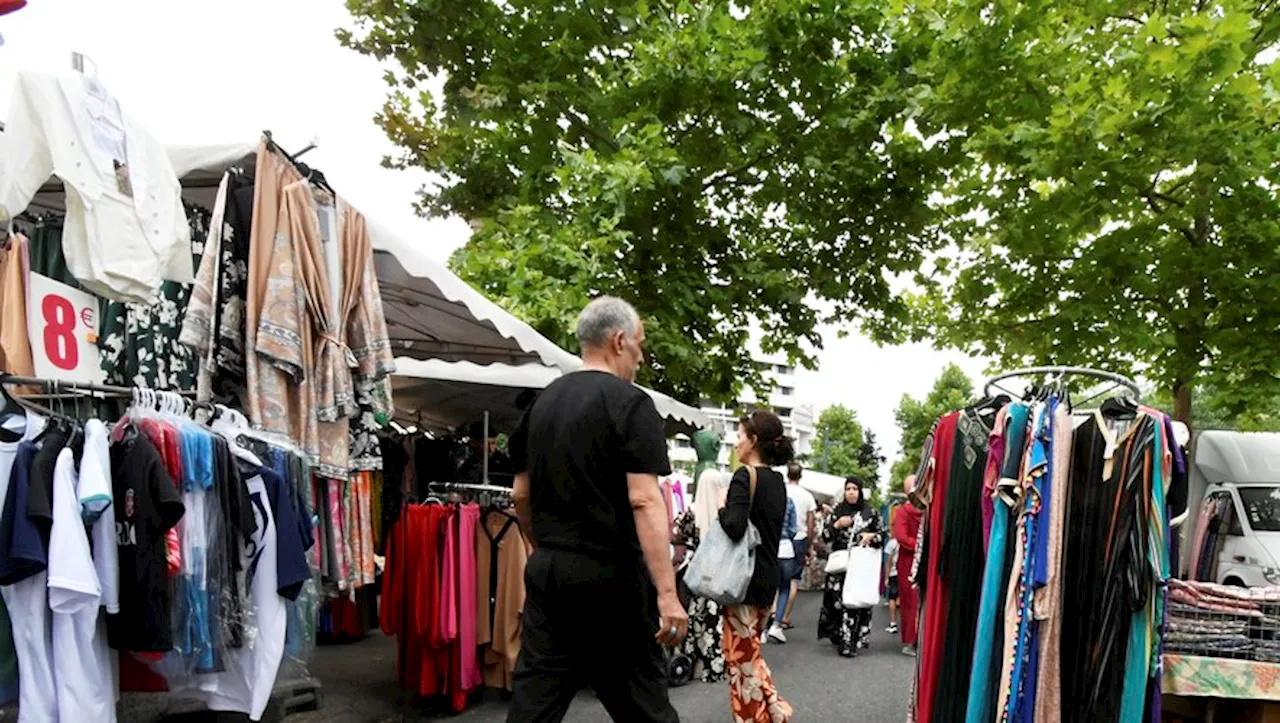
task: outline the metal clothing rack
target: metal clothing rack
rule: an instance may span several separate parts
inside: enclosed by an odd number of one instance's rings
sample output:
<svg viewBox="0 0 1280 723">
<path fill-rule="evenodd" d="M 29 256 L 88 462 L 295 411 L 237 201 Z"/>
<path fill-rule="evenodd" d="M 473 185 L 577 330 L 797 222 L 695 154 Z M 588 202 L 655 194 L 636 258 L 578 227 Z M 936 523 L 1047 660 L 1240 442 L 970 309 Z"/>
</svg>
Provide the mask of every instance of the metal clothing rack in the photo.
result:
<svg viewBox="0 0 1280 723">
<path fill-rule="evenodd" d="M 1137 383 L 1123 375 L 1087 367 L 1054 365 L 1018 369 L 1002 373 L 988 379 L 984 385 L 984 395 L 988 397 L 994 396 L 991 390 L 995 389 L 1015 397 L 1020 395 L 1002 386 L 1000 382 L 1014 378 L 1040 376 L 1053 376 L 1059 381 L 1068 376 L 1089 377 L 1111 383 L 1109 387 L 1085 400 L 1081 404 L 1097 399 L 1121 388 L 1127 389 L 1136 403 L 1141 401 L 1141 390 Z"/>
<path fill-rule="evenodd" d="M 141 387 L 129 387 L 43 378 L 20 376 L 0 372 L 0 384 L 7 385 L 40 387 L 53 395 L 86 393 L 118 397 L 131 397 Z M 195 391 L 185 391 L 153 390 L 161 391 L 186 397 L 195 397 Z M 23 395 L 39 397 L 43 395 Z"/>
</svg>

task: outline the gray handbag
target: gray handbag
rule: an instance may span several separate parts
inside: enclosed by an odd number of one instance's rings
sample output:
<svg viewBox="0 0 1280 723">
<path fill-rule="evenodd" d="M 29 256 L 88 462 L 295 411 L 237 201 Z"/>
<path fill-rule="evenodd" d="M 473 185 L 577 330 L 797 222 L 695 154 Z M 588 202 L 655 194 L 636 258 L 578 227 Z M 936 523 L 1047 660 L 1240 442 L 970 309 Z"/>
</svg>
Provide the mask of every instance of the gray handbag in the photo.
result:
<svg viewBox="0 0 1280 723">
<path fill-rule="evenodd" d="M 741 540 L 735 543 L 723 529 L 717 518 L 701 540 L 684 574 L 685 582 L 692 594 L 707 598 L 722 606 L 738 605 L 744 601 L 755 567 L 755 548 L 760 544 L 761 536 L 755 526 L 748 521 L 746 533 Z M 757 482 L 757 471 L 748 465 L 749 481 L 749 501 L 753 505 Z"/>
</svg>

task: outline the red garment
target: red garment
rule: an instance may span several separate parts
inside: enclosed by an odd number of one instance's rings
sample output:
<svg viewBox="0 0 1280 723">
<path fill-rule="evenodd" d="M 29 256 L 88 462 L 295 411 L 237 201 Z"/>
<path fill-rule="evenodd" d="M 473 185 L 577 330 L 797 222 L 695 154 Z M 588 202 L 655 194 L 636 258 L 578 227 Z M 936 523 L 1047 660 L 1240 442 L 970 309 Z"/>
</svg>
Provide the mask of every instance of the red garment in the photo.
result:
<svg viewBox="0 0 1280 723">
<path fill-rule="evenodd" d="M 409 505 L 405 509 L 389 537 L 380 623 L 385 634 L 398 636 L 398 668 L 400 686 L 425 696 L 444 694 L 447 689 L 449 656 L 441 640 L 440 607 L 441 597 L 440 584 L 442 536 L 451 509 L 438 505 Z"/>
<path fill-rule="evenodd" d="M 27 4 L 27 0 L 0 0 L 0 16 L 2 16 L 16 11 L 23 8 Z"/>
<path fill-rule="evenodd" d="M 156 447 L 175 486 L 181 495 L 184 470 L 178 432 L 169 424 L 156 419 L 146 418 L 138 421 L 138 427 Z M 180 574 L 182 565 L 182 552 L 180 537 L 183 523 L 181 520 L 166 532 L 166 552 L 167 572 L 170 577 L 176 577 Z"/>
<path fill-rule="evenodd" d="M 935 431 L 930 474 L 932 478 L 929 488 L 927 568 L 923 612 L 923 639 L 919 647 L 919 679 L 917 687 L 917 714 L 915 720 L 924 722 L 931 721 L 942 660 L 942 651 L 949 598 L 949 587 L 938 573 L 938 564 L 943 536 L 944 506 L 959 414 L 954 412 L 941 418 Z"/>
<path fill-rule="evenodd" d="M 919 604 L 918 590 L 909 582 L 915 556 L 915 547 L 923 512 L 912 504 L 908 502 L 898 508 L 892 521 L 892 536 L 898 542 L 899 550 L 897 563 L 899 596 L 900 626 L 901 635 L 904 645 L 916 645 Z"/>
</svg>

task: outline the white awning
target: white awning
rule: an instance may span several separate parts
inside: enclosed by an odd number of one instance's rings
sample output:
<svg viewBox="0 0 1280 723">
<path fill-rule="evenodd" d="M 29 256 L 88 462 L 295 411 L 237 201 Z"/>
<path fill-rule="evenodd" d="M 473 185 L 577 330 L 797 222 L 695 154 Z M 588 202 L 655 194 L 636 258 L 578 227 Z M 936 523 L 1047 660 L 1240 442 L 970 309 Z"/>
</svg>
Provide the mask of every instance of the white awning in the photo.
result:
<svg viewBox="0 0 1280 723">
<path fill-rule="evenodd" d="M 523 410 L 520 405 L 522 392 L 541 390 L 564 373 L 558 369 L 538 364 L 512 365 L 500 364 L 478 365 L 467 361 L 451 362 L 440 359 L 419 360 L 401 357 L 396 360 L 397 370 L 393 380 L 394 397 L 398 415 L 402 420 L 431 426 L 455 428 L 478 420 L 485 410 L 489 411 L 491 423 L 500 431 L 507 431 L 517 423 Z M 710 420 L 701 411 L 654 390 L 641 387 L 653 399 L 658 410 L 665 420 L 668 434 L 691 433 L 697 429 L 710 427 Z"/>
</svg>

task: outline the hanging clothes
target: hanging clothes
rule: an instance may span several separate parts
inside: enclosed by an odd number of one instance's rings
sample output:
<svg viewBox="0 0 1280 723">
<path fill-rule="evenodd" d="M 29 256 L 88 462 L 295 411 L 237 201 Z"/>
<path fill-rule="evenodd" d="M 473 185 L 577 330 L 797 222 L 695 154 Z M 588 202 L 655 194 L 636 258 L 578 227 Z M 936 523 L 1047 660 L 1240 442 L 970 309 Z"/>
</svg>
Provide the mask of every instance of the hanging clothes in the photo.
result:
<svg viewBox="0 0 1280 723">
<path fill-rule="evenodd" d="M 937 568 L 937 574 L 948 594 L 942 633 L 944 638 L 939 669 L 936 697 L 948 703 L 935 709 L 933 720 L 941 723 L 962 720 L 965 714 L 983 577 L 973 573 L 981 568 L 984 557 L 982 519 L 983 474 L 986 468 L 988 438 L 996 409 L 985 406 L 965 409 L 956 416 L 956 432 L 946 493 L 943 499 L 943 521 Z"/>
<path fill-rule="evenodd" d="M 521 612 L 525 600 L 524 572 L 528 558 L 528 551 L 515 518 L 499 512 L 489 511 L 481 519 L 475 541 L 477 562 L 478 608 L 476 637 L 484 682 L 489 687 L 513 690 L 512 678 L 520 648 L 521 634 Z"/>
<path fill-rule="evenodd" d="M 950 477 L 952 453 L 955 446 L 959 412 L 941 417 L 934 432 L 932 447 L 925 459 L 924 474 L 917 480 L 923 491 L 922 498 L 929 501 L 926 522 L 920 531 L 925 544 L 916 546 L 924 551 L 923 560 L 918 552 L 916 563 L 919 569 L 916 575 L 923 596 L 922 633 L 923 640 L 918 654 L 915 719 L 922 722 L 932 721 L 942 661 L 942 646 L 945 635 L 945 620 L 948 598 L 948 589 L 938 570 L 938 561 L 944 528 L 945 512 L 944 502 Z"/>
</svg>

